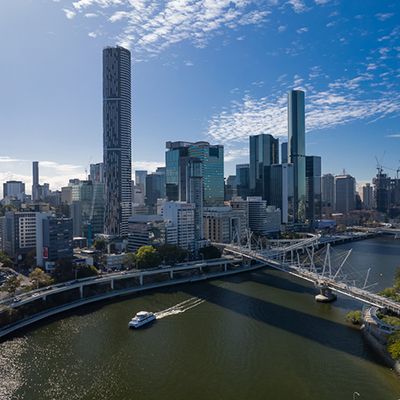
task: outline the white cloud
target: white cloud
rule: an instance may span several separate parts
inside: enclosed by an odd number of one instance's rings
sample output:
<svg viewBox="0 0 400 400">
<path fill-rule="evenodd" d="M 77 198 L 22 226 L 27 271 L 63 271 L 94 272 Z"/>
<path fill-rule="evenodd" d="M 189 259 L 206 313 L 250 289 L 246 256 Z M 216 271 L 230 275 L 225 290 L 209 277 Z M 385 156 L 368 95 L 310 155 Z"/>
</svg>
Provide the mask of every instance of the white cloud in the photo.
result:
<svg viewBox="0 0 400 400">
<path fill-rule="evenodd" d="M 400 134 L 389 134 L 391 135 L 386 135 L 386 137 L 391 138 L 400 138 Z"/>
<path fill-rule="evenodd" d="M 278 26 L 278 32 L 281 33 L 286 31 L 287 30 L 287 26 L 285 25 L 282 25 Z"/>
<path fill-rule="evenodd" d="M 395 15 L 393 14 L 395 13 L 378 13 L 374 15 L 381 21 L 385 21 Z"/>
<path fill-rule="evenodd" d="M 296 30 L 298 31 L 295 31 L 299 34 L 305 33 L 308 32 L 309 29 L 307 27 L 303 27 Z"/>
<path fill-rule="evenodd" d="M 324 89 L 317 91 L 307 81 L 296 75 L 290 85 L 282 82 L 282 88 L 270 97 L 256 98 L 247 94 L 239 101 L 232 102 L 230 107 L 216 114 L 210 119 L 206 135 L 211 140 L 221 143 L 230 143 L 247 141 L 249 135 L 268 133 L 278 137 L 287 137 L 287 90 L 302 84 L 304 88 L 309 88 L 306 92 L 306 126 L 307 132 L 313 132 L 324 129 L 332 128 L 358 120 L 364 120 L 368 122 L 373 122 L 381 118 L 400 114 L 400 94 L 390 90 L 381 90 L 374 93 L 370 90 L 366 96 L 363 90 L 364 85 L 368 87 L 372 76 L 368 73 L 363 73 L 351 79 L 338 79 Z"/>
<path fill-rule="evenodd" d="M 83 166 L 70 164 L 63 164 L 52 161 L 39 161 L 39 175 L 41 183 L 50 183 L 50 190 L 56 190 L 68 184 L 69 179 L 73 178 L 84 179 L 87 177 Z M 26 192 L 31 194 L 32 179 L 31 170 L 32 166 L 32 162 L 29 160 L 20 159 L 7 156 L 0 156 L 0 182 L 4 182 L 8 180 L 19 180 L 25 182 Z M 0 185 L 0 192 L 3 186 Z"/>
<path fill-rule="evenodd" d="M 229 162 L 235 160 L 239 158 L 248 157 L 249 155 L 249 148 L 250 147 L 246 146 L 245 147 L 237 149 L 233 149 L 228 147 L 225 147 L 224 152 L 224 160 L 225 162 Z"/>
<path fill-rule="evenodd" d="M 303 1 L 304 0 L 288 0 L 288 3 L 292 6 L 293 10 L 297 13 L 301 13 L 306 11 L 308 9 Z"/>
<path fill-rule="evenodd" d="M 258 25 L 264 22 L 271 12 L 269 8 L 277 4 L 264 2 L 257 0 L 166 0 L 162 1 L 152 0 L 65 0 L 70 2 L 70 8 L 63 9 L 69 19 L 78 14 L 88 17 L 96 16 L 103 16 L 99 25 L 106 36 L 113 35 L 114 29 L 107 32 L 108 27 L 102 19 L 118 25 L 120 33 L 115 39 L 119 44 L 129 48 L 134 42 L 136 53 L 144 52 L 152 54 L 156 54 L 174 44 L 184 41 L 190 41 L 198 47 L 204 47 L 212 36 L 224 29 L 232 30 L 242 25 Z M 290 0 L 295 3 L 293 7 L 297 10 L 301 9 L 301 0 Z"/>
<path fill-rule="evenodd" d="M 26 160 L 14 158 L 7 156 L 0 156 L 0 163 L 9 163 L 22 162 L 26 161 Z"/>
<path fill-rule="evenodd" d="M 314 0 L 317 5 L 322 5 L 326 4 L 331 0 Z"/>
<path fill-rule="evenodd" d="M 72 19 L 76 16 L 76 12 L 73 11 L 65 8 L 63 10 L 67 18 L 68 19 Z"/>
<path fill-rule="evenodd" d="M 94 32 L 90 32 L 89 31 L 88 36 L 92 38 L 96 38 L 98 35 L 98 33 Z"/>
<path fill-rule="evenodd" d="M 133 171 L 140 170 L 146 170 L 149 172 L 155 172 L 158 167 L 162 167 L 166 165 L 164 161 L 134 161 L 132 167 Z"/>
</svg>

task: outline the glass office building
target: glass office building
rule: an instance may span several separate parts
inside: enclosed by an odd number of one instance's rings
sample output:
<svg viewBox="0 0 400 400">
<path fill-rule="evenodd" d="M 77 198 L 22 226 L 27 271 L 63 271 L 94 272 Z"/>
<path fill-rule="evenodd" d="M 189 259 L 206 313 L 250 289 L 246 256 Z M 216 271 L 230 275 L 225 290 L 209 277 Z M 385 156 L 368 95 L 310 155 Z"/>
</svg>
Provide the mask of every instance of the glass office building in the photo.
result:
<svg viewBox="0 0 400 400">
<path fill-rule="evenodd" d="M 312 225 L 317 219 L 321 219 L 322 201 L 322 190 L 321 185 L 322 181 L 321 174 L 321 157 L 317 156 L 306 156 L 306 217 Z"/>
<path fill-rule="evenodd" d="M 251 194 L 255 196 L 261 196 L 265 199 L 264 190 L 264 167 L 274 164 L 279 164 L 279 140 L 268 134 L 261 134 L 254 136 L 250 136 L 249 140 L 250 144 L 250 154 L 249 177 L 249 186 Z"/>
<path fill-rule="evenodd" d="M 201 163 L 201 176 L 203 179 L 203 194 L 204 206 L 207 207 L 223 205 L 224 199 L 224 157 L 223 146 L 219 145 L 211 145 L 207 142 L 198 142 L 194 143 L 182 142 L 167 142 L 166 146 L 168 151 L 166 153 L 166 195 L 169 200 L 175 200 L 186 201 L 187 169 L 187 160 L 191 158 L 198 159 Z"/>
</svg>

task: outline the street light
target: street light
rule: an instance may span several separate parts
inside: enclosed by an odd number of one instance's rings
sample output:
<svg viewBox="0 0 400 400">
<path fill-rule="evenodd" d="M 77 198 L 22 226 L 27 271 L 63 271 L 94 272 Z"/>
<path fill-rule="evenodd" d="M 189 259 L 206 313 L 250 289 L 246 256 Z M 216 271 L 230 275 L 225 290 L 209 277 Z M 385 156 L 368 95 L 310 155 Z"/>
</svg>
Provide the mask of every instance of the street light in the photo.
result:
<svg viewBox="0 0 400 400">
<path fill-rule="evenodd" d="M 353 391 L 353 400 L 355 400 L 356 396 L 358 397 L 361 395 L 359 393 L 355 391 L 354 393 Z"/>
</svg>

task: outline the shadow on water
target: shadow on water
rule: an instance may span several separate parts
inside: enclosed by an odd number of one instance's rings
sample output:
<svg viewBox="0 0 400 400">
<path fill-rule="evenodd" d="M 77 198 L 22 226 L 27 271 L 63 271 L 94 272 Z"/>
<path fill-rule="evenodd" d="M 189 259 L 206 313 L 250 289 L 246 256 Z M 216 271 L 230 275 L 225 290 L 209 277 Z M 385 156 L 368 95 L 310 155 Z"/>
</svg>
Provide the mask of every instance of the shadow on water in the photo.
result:
<svg viewBox="0 0 400 400">
<path fill-rule="evenodd" d="M 306 339 L 311 340 L 319 344 L 381 365 L 386 365 L 370 351 L 365 352 L 353 343 L 360 341 L 360 332 L 348 326 L 333 321 L 309 314 L 257 298 L 223 287 L 213 285 L 211 282 L 204 282 L 201 286 L 197 285 L 192 286 L 186 285 L 181 289 L 190 295 L 205 299 L 206 301 L 228 309 L 244 316 L 300 336 Z M 249 275 L 247 281 L 260 281 L 260 277 L 256 275 L 255 277 Z M 287 281 L 283 278 L 276 278 L 285 280 L 285 287 Z M 354 340 L 349 339 L 353 334 Z M 266 280 L 266 285 L 269 285 L 268 280 Z M 232 282 L 229 277 L 227 281 Z M 296 282 L 292 284 L 296 287 Z"/>
<path fill-rule="evenodd" d="M 353 344 L 360 340 L 360 332 L 348 326 L 323 318 L 244 294 L 225 287 L 215 285 L 210 281 L 203 281 L 198 283 L 186 284 L 149 290 L 145 292 L 128 295 L 102 301 L 92 304 L 84 305 L 76 309 L 66 311 L 37 322 L 12 334 L 0 342 L 9 338 L 22 336 L 30 331 L 71 316 L 84 316 L 100 310 L 104 307 L 118 302 L 129 301 L 135 298 L 163 293 L 169 294 L 183 292 L 191 296 L 197 297 L 245 316 L 316 342 L 322 345 L 379 364 L 384 365 L 379 358 L 369 351 L 364 352 Z M 314 301 L 313 297 L 316 293 L 315 288 L 297 282 L 290 277 L 281 274 L 277 275 L 269 269 L 222 278 L 218 278 L 217 281 L 230 283 L 241 284 L 248 282 L 253 282 L 282 290 L 310 295 L 310 301 Z M 359 307 L 359 303 L 351 299 L 340 298 L 340 307 L 349 309 Z M 349 340 L 350 335 L 354 335 L 354 340 Z M 320 305 L 329 307 L 331 305 Z"/>
</svg>

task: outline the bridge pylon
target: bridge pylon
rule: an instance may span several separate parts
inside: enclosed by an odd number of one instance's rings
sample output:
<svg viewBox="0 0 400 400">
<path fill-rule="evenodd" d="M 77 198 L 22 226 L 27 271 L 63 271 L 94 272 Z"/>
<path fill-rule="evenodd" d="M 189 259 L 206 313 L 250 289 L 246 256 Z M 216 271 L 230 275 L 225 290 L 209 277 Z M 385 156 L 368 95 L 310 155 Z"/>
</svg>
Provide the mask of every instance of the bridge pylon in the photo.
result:
<svg viewBox="0 0 400 400">
<path fill-rule="evenodd" d="M 336 294 L 331 289 L 326 281 L 321 281 L 323 282 L 316 282 L 316 286 L 319 290 L 321 292 L 314 297 L 317 302 L 328 303 L 335 301 L 337 298 Z"/>
</svg>

